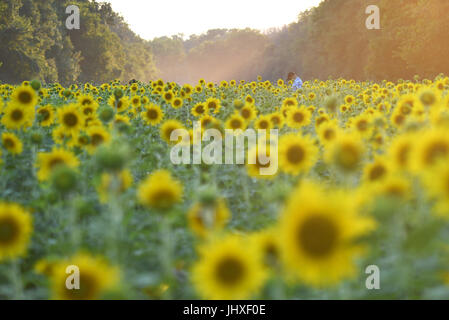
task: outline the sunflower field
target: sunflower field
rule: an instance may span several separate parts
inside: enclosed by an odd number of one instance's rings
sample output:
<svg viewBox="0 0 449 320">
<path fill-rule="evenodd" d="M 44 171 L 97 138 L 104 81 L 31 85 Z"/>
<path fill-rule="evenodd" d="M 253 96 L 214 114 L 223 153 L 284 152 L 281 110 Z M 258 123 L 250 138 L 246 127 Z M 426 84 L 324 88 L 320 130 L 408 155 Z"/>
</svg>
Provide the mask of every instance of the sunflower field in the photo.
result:
<svg viewBox="0 0 449 320">
<path fill-rule="evenodd" d="M 0 299 L 442 299 L 449 296 L 449 78 L 441 75 L 434 80 L 359 82 L 344 79 L 307 81 L 301 89 L 293 90 L 290 83 L 265 81 L 260 77 L 255 81 L 223 81 L 217 84 L 201 80 L 191 86 L 160 80 L 122 84 L 118 80 L 103 84 L 42 85 L 38 80 L 26 81 L 19 85 L 0 84 Z M 174 165 L 170 159 L 170 133 L 183 127 L 193 136 L 193 125 L 197 120 L 204 129 L 279 129 L 279 144 L 276 175 L 262 176 L 258 169 L 264 164 Z M 73 266 L 79 269 L 80 287 L 74 290 L 66 285 Z M 374 289 L 370 284 L 370 271 L 374 268 L 380 276 Z"/>
</svg>

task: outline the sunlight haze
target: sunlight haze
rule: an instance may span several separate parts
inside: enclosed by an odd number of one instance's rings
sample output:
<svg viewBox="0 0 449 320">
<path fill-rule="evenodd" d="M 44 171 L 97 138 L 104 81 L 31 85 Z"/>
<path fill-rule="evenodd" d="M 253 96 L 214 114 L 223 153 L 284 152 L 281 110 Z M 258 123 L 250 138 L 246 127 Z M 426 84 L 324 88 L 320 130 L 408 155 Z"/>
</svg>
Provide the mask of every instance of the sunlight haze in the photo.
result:
<svg viewBox="0 0 449 320">
<path fill-rule="evenodd" d="M 150 40 L 156 37 L 167 36 L 182 34 L 186 37 L 192 34 L 201 34 L 210 29 L 221 28 L 248 28 L 258 29 L 263 31 L 275 27 L 281 27 L 297 20 L 299 13 L 319 4 L 322 0 L 281 0 L 275 1 L 269 0 L 228 0 L 224 2 L 202 0 L 188 1 L 183 0 L 161 1 L 137 0 L 106 0 L 111 4 L 113 9 L 122 15 L 130 26 L 132 30 L 145 39 Z"/>
</svg>

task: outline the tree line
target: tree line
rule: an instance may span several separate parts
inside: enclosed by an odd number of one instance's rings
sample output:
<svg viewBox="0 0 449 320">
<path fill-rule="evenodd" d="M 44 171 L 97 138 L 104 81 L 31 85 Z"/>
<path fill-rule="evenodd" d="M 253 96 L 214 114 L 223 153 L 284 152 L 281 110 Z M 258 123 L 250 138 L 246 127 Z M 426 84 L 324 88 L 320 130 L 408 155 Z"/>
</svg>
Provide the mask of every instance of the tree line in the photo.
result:
<svg viewBox="0 0 449 320">
<path fill-rule="evenodd" d="M 53 0 L 1 0 L 0 8 L 0 81 L 16 82 L 36 77 L 48 82 L 58 81 L 64 84 L 89 81 L 99 83 L 118 78 L 126 81 L 133 78 L 144 81 L 161 77 L 167 80 L 181 82 L 193 82 L 201 78 L 211 81 L 237 79 L 253 80 L 259 75 L 270 80 L 284 78 L 289 71 L 295 71 L 305 79 L 319 78 L 324 79 L 341 77 L 358 80 L 383 80 L 412 79 L 415 75 L 430 78 L 442 73 L 449 74 L 449 39 L 447 35 L 449 20 L 445 17 L 449 11 L 449 0 L 380 0 L 375 3 L 380 7 L 381 30 L 368 30 L 365 26 L 366 15 L 365 8 L 373 2 L 369 0 L 324 0 L 317 7 L 299 14 L 297 21 L 283 27 L 265 32 L 249 29 L 214 29 L 200 35 L 161 37 L 147 42 L 132 32 L 122 17 L 113 11 L 109 4 L 86 0 L 73 2 Z M 81 11 L 81 30 L 66 30 L 64 22 L 67 17 L 65 9 L 68 4 L 79 4 Z"/>
</svg>

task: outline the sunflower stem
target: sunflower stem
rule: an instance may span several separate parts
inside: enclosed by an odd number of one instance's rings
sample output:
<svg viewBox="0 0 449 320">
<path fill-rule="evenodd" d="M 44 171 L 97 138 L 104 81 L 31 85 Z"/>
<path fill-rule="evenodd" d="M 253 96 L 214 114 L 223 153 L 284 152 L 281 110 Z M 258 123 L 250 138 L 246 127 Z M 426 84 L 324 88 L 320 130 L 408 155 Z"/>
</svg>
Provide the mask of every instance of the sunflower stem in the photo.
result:
<svg viewBox="0 0 449 320">
<path fill-rule="evenodd" d="M 163 278 L 166 284 L 168 284 L 168 289 L 164 293 L 164 298 L 170 300 L 171 298 L 171 286 L 173 281 L 172 264 L 172 258 L 173 242 L 171 238 L 171 226 L 170 215 L 166 212 L 161 215 L 162 219 L 159 225 L 159 230 L 162 241 L 162 247 L 159 253 L 159 256 L 162 269 Z"/>
<path fill-rule="evenodd" d="M 13 296 L 13 300 L 22 300 L 24 296 L 23 293 L 23 285 L 21 276 L 20 265 L 19 259 L 14 259 L 11 263 L 11 280 L 13 287 L 13 292 L 14 292 Z"/>
</svg>

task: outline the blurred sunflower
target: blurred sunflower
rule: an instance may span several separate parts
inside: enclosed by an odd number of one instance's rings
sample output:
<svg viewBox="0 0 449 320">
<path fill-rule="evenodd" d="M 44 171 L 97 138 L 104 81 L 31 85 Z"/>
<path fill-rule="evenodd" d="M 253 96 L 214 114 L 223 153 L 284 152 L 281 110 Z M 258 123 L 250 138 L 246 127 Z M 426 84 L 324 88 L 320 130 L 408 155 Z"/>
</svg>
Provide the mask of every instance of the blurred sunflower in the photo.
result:
<svg viewBox="0 0 449 320">
<path fill-rule="evenodd" d="M 33 227 L 32 226 L 32 218 L 29 212 L 27 211 L 19 205 L 14 203 L 10 203 L 0 202 L 0 262 L 22 256 L 25 254 L 29 243 Z"/>
<path fill-rule="evenodd" d="M 34 108 L 38 101 L 38 98 L 35 92 L 31 87 L 32 86 L 21 86 L 17 88 L 16 88 L 12 94 L 11 97 L 12 102 L 23 108 Z"/>
<path fill-rule="evenodd" d="M 199 103 L 198 103 L 191 109 L 191 113 L 196 117 L 200 117 L 206 114 L 208 114 L 209 111 L 206 104 L 201 102 Z"/>
<path fill-rule="evenodd" d="M 248 299 L 261 290 L 267 276 L 265 269 L 262 264 L 262 260 L 261 253 L 251 246 L 251 242 L 247 242 L 235 235 L 230 235 L 223 238 L 217 239 L 204 245 L 200 248 L 200 257 L 193 267 L 192 272 L 192 281 L 195 288 L 202 298 L 216 300 Z"/>
<path fill-rule="evenodd" d="M 215 234 L 224 228 L 231 216 L 228 208 L 224 199 L 218 198 L 211 202 L 196 202 L 190 209 L 187 214 L 189 227 L 196 235 L 202 238 Z"/>
<path fill-rule="evenodd" d="M 303 137 L 296 134 L 288 134 L 281 137 L 279 143 L 279 162 L 281 170 L 292 175 L 296 175 L 308 172 L 314 165 L 317 160 L 318 153 L 318 149 L 310 138 L 306 136 Z"/>
<path fill-rule="evenodd" d="M 359 137 L 356 135 L 348 133 L 343 133 L 338 136 L 333 143 L 329 145 L 326 149 L 326 161 L 337 166 L 337 167 L 345 172 L 352 172 L 358 169 L 362 161 L 364 155 L 365 149 Z"/>
<path fill-rule="evenodd" d="M 354 242 L 360 237 L 374 229 L 375 224 L 372 219 L 359 215 L 351 198 L 344 192 L 334 191 L 328 192 L 317 185 L 309 182 L 303 182 L 298 189 L 292 193 L 281 216 L 279 228 L 281 256 L 285 266 L 289 274 L 309 285 L 319 287 L 338 284 L 341 280 L 355 276 L 357 272 L 354 262 L 355 258 L 363 252 L 362 247 Z"/>
<path fill-rule="evenodd" d="M 79 253 L 67 259 L 64 259 L 54 264 L 50 277 L 51 287 L 53 299 L 58 300 L 94 300 L 101 299 L 107 292 L 115 289 L 120 284 L 120 273 L 119 269 L 110 265 L 103 257 L 90 255 L 85 253 Z M 66 283 L 68 275 L 66 272 L 68 266 L 76 265 L 79 269 L 79 289 L 74 290 L 68 289 Z"/>
<path fill-rule="evenodd" d="M 159 106 L 154 104 L 149 104 L 151 105 L 146 106 L 144 111 L 141 114 L 142 119 L 148 124 L 152 125 L 156 125 L 160 123 L 162 120 L 164 115 L 163 112 Z"/>
<path fill-rule="evenodd" d="M 176 130 L 180 129 L 184 129 L 184 127 L 181 122 L 180 122 L 176 120 L 166 120 L 162 125 L 160 129 L 160 134 L 161 138 L 169 144 L 174 144 L 178 143 L 181 139 L 180 137 L 177 141 L 172 141 L 171 138 L 171 134 Z"/>
<path fill-rule="evenodd" d="M 167 209 L 181 201 L 183 190 L 182 184 L 178 180 L 174 179 L 169 171 L 165 170 L 157 170 L 140 183 L 138 189 L 138 198 L 140 203 L 150 208 L 163 209 Z"/>
<path fill-rule="evenodd" d="M 61 127 L 67 134 L 77 135 L 84 124 L 84 118 L 82 114 L 75 104 L 71 104 L 65 106 L 58 109 L 58 121 Z"/>
<path fill-rule="evenodd" d="M 40 126 L 45 127 L 51 126 L 54 122 L 55 118 L 54 113 L 55 113 L 53 108 L 50 104 L 45 106 L 39 107 L 36 112 L 37 112 L 38 118 L 37 116 Z"/>
<path fill-rule="evenodd" d="M 21 141 L 20 140 L 15 134 L 6 132 L 3 132 L 1 137 L 2 139 L 2 144 L 5 149 L 11 153 L 15 155 L 21 154 L 23 150 L 23 146 Z"/>
<path fill-rule="evenodd" d="M 61 165 L 65 165 L 71 168 L 75 168 L 79 166 L 79 161 L 73 153 L 64 149 L 60 148 L 53 148 L 52 151 L 45 153 L 37 153 L 37 161 L 36 165 L 39 169 L 37 173 L 37 176 L 40 181 L 43 181 L 48 179 L 55 168 Z"/>
<path fill-rule="evenodd" d="M 19 129 L 23 127 L 27 127 L 31 126 L 35 116 L 35 112 L 33 108 L 25 108 L 17 104 L 13 103 L 9 103 L 3 111 L 4 114 L 0 122 L 8 129 L 14 130 Z"/>
<path fill-rule="evenodd" d="M 102 173 L 100 184 L 97 188 L 97 192 L 101 203 L 107 203 L 110 195 L 115 196 L 124 192 L 132 186 L 133 178 L 131 172 L 127 169 L 126 169 L 119 172 L 115 177 L 109 173 Z"/>
<path fill-rule="evenodd" d="M 311 121 L 311 115 L 309 111 L 303 106 L 299 107 L 291 108 L 287 113 L 287 117 L 286 121 L 288 126 L 292 128 L 300 128 L 309 125 Z"/>
</svg>

